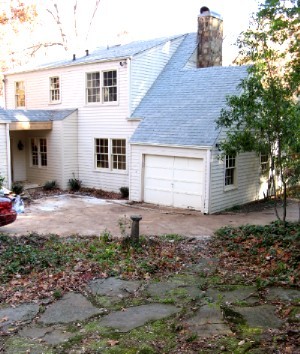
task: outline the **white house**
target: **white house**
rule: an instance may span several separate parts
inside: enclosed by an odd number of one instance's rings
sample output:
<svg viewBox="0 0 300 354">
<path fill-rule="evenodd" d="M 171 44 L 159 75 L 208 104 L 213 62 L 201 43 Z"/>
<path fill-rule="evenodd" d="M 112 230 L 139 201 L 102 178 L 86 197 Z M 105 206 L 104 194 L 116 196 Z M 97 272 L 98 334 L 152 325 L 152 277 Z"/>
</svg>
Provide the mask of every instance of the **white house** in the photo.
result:
<svg viewBox="0 0 300 354">
<path fill-rule="evenodd" d="M 46 181 L 55 180 L 63 190 L 68 187 L 68 180 L 74 176 L 82 180 L 83 186 L 118 192 L 123 185 L 129 187 L 131 200 L 200 210 L 205 213 L 213 213 L 235 205 L 249 202 L 262 197 L 266 186 L 262 182 L 260 158 L 251 153 L 225 157 L 224 162 L 218 158 L 218 142 L 225 133 L 216 129 L 215 122 L 226 102 L 226 96 L 237 93 L 237 85 L 247 74 L 246 67 L 221 67 L 222 20 L 205 10 L 198 18 L 199 29 L 197 34 L 193 33 L 99 49 L 92 53 L 86 52 L 84 56 L 33 68 L 24 69 L 4 74 L 5 107 L 0 112 L 0 172 L 6 179 L 8 187 L 15 181 L 28 181 L 43 185 Z"/>
</svg>

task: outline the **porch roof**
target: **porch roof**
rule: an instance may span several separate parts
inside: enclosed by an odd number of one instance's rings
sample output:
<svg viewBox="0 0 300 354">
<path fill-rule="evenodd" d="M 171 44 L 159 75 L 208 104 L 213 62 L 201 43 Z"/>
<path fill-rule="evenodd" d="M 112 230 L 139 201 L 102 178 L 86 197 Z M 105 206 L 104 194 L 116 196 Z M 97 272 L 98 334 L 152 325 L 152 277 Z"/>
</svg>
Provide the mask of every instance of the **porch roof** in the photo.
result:
<svg viewBox="0 0 300 354">
<path fill-rule="evenodd" d="M 77 110 L 77 109 L 53 110 L 32 110 L 10 109 L 6 110 L 4 109 L 0 109 L 0 121 L 9 122 L 46 122 L 59 121 L 64 119 Z"/>
</svg>

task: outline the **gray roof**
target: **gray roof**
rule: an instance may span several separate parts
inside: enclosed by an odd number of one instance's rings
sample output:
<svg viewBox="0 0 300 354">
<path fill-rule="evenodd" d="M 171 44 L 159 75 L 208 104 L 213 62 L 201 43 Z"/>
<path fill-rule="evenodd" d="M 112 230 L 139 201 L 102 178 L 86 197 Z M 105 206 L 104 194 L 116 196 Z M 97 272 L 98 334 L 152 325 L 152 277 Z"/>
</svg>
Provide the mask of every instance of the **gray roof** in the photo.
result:
<svg viewBox="0 0 300 354">
<path fill-rule="evenodd" d="M 10 109 L 8 110 L 0 109 L 0 120 L 4 121 L 15 122 L 20 122 L 25 121 L 36 122 L 59 121 L 64 119 L 74 112 L 77 109 L 54 110 L 32 110 Z"/>
<path fill-rule="evenodd" d="M 225 107 L 226 96 L 238 93 L 237 86 L 247 74 L 247 66 L 213 67 L 199 69 L 194 66 L 186 65 L 194 52 L 196 47 L 196 33 L 187 35 L 161 74 L 133 113 L 131 118 L 141 118 L 142 120 L 129 142 L 138 143 L 189 146 L 213 146 L 219 134 L 215 122 L 219 116 L 221 108 Z"/>
<path fill-rule="evenodd" d="M 183 36 L 183 34 L 179 35 L 148 40 L 138 41 L 122 45 L 116 45 L 108 47 L 101 47 L 90 53 L 86 55 L 79 57 L 74 60 L 71 57 L 67 60 L 63 60 L 47 63 L 32 67 L 30 66 L 26 66 L 16 69 L 9 71 L 8 73 L 22 72 L 27 71 L 33 71 L 54 68 L 63 66 L 67 66 L 104 61 L 111 60 L 116 60 L 128 58 L 143 52 L 152 48 L 163 44 L 169 41 Z"/>
</svg>

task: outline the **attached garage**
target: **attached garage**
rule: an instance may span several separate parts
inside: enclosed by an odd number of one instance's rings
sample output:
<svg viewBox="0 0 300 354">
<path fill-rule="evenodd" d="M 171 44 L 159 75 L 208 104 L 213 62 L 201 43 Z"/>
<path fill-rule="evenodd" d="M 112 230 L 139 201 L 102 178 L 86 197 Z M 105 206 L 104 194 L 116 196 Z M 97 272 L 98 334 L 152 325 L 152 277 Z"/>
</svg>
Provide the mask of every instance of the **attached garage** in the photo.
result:
<svg viewBox="0 0 300 354">
<path fill-rule="evenodd" d="M 144 168 L 144 202 L 153 203 L 162 205 L 200 210 L 203 208 L 204 182 L 204 160 L 199 158 L 191 158 L 174 156 L 145 155 Z"/>
</svg>

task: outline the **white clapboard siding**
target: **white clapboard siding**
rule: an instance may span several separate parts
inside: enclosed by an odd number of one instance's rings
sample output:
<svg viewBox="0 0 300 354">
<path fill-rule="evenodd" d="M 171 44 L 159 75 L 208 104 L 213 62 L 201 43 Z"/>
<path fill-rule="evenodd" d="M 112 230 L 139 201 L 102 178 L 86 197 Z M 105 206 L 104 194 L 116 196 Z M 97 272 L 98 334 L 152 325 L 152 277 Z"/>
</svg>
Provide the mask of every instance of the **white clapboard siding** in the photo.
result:
<svg viewBox="0 0 300 354">
<path fill-rule="evenodd" d="M 225 161 L 220 160 L 218 157 L 218 151 L 214 150 L 212 155 L 211 170 L 211 182 L 210 205 L 209 212 L 213 213 L 238 205 L 250 202 L 261 198 L 260 168 L 259 159 L 255 153 L 242 153 L 237 156 L 236 161 L 236 182 L 234 188 L 224 188 L 225 168 Z"/>
<path fill-rule="evenodd" d="M 1 123 L 0 121 L 0 175 L 5 178 L 4 184 L 7 188 L 9 184 L 8 177 L 9 179 L 8 171 L 9 165 L 8 167 L 7 147 L 7 124 L 5 123 Z"/>
<path fill-rule="evenodd" d="M 207 179 L 207 150 L 186 148 L 181 148 L 153 146 L 140 145 L 136 144 L 131 144 L 131 158 L 130 181 L 130 199 L 134 201 L 144 201 L 144 170 L 145 156 L 151 155 L 152 156 L 156 156 L 175 157 L 191 159 L 199 159 L 202 161 L 201 164 L 202 177 L 200 182 L 202 190 L 202 205 L 199 209 L 205 213 L 205 202 L 207 199 L 207 189 L 206 187 L 208 182 Z"/>
<path fill-rule="evenodd" d="M 28 146 L 27 132 L 21 131 L 11 131 L 10 133 L 11 147 L 12 156 L 11 154 L 12 176 L 12 181 L 14 182 L 23 181 L 27 180 L 26 170 L 27 144 Z M 19 142 L 20 142 L 24 145 L 23 150 L 19 150 L 18 147 Z"/>
<path fill-rule="evenodd" d="M 57 149 L 61 148 L 62 159 L 61 160 L 61 169 L 62 173 L 61 180 L 61 188 L 66 189 L 68 188 L 68 180 L 74 177 L 78 177 L 78 120 L 77 111 L 76 111 L 62 121 L 62 128 L 61 135 L 62 137 L 61 146 Z"/>
<path fill-rule="evenodd" d="M 150 50 L 145 51 L 135 56 L 131 64 L 131 113 L 133 112 L 147 92 L 161 72 L 178 47 L 182 41 L 184 37 L 180 37 L 180 38 L 170 41 L 162 45 L 155 47 Z"/>
<path fill-rule="evenodd" d="M 62 121 L 53 122 L 53 129 L 50 131 L 44 130 L 38 131 L 27 131 L 27 151 L 26 156 L 27 176 L 27 180 L 33 182 L 38 183 L 42 185 L 47 181 L 56 180 L 56 181 L 60 187 L 62 184 L 62 180 L 63 172 L 61 167 L 62 165 L 62 156 L 61 152 L 62 140 Z M 31 166 L 30 156 L 31 158 L 30 149 L 30 138 L 47 138 L 47 167 L 41 167 Z"/>
</svg>

